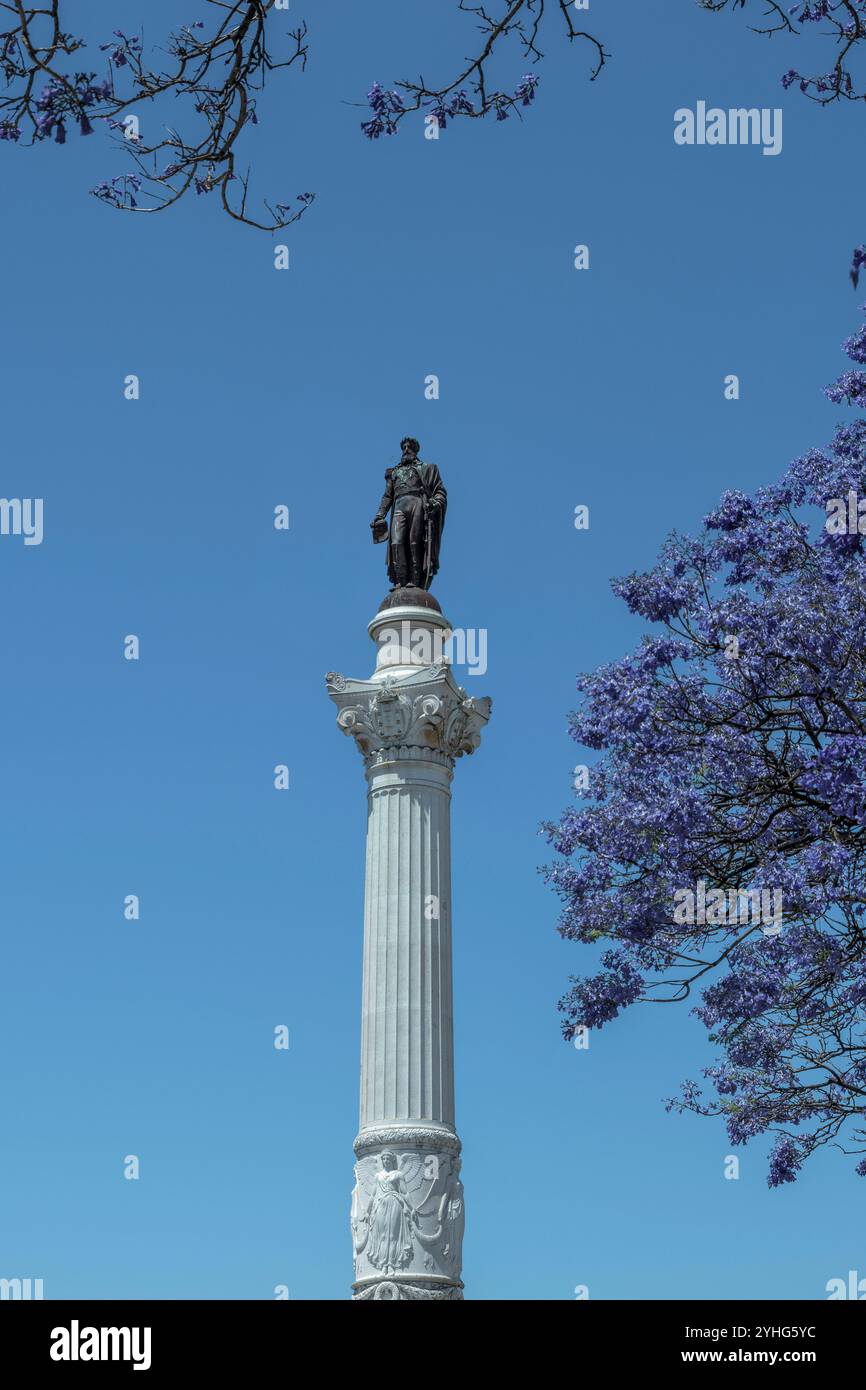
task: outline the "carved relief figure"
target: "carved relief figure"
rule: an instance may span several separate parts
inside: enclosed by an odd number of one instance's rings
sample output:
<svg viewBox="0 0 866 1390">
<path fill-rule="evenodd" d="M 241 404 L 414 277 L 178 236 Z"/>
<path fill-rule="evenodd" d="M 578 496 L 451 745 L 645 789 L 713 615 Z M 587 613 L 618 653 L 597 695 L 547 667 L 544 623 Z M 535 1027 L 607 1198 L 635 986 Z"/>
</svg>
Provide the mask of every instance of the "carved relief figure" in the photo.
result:
<svg viewBox="0 0 866 1390">
<path fill-rule="evenodd" d="M 447 1263 L 459 1269 L 462 1249 L 462 1244 L 465 1222 L 464 1190 L 460 1175 L 461 1161 L 455 1156 L 451 1161 L 451 1171 L 446 1188 L 441 1200 L 439 1210 L 439 1230 L 443 1234 L 442 1257 Z"/>
<path fill-rule="evenodd" d="M 415 1212 L 403 1188 L 403 1179 L 394 1153 L 384 1152 L 381 1159 L 382 1168 L 376 1173 L 376 1185 L 369 1213 L 369 1233 L 367 1257 L 374 1266 L 390 1274 L 412 1262 L 414 1251 L 412 1235 Z"/>
<path fill-rule="evenodd" d="M 427 1256 L 423 1267 L 429 1271 L 443 1265 L 459 1271 L 465 1215 L 459 1158 L 441 1160 L 417 1153 L 403 1154 L 400 1162 L 393 1151 L 383 1151 L 378 1168 L 362 1163 L 358 1164 L 356 1186 L 353 1192 L 351 1222 L 356 1256 L 364 1255 L 373 1268 L 389 1275 L 413 1264 L 419 1246 L 436 1257 Z"/>
<path fill-rule="evenodd" d="M 375 1173 L 373 1189 L 366 1211 L 360 1211 L 359 1191 L 361 1176 L 353 1194 L 352 1213 L 352 1224 L 356 1253 L 366 1250 L 367 1259 L 376 1268 L 390 1274 L 410 1264 L 414 1255 L 413 1226 L 416 1220 L 416 1213 L 406 1193 L 403 1177 L 395 1153 L 386 1150 L 380 1157 L 381 1168 Z"/>
</svg>

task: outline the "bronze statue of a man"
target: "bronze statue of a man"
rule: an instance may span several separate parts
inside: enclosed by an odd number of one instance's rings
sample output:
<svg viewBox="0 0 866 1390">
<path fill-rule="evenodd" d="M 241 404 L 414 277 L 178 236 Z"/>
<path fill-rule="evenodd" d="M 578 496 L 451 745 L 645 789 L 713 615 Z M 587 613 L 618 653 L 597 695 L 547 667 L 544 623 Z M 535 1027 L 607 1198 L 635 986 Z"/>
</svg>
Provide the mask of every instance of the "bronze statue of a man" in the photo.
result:
<svg viewBox="0 0 866 1390">
<path fill-rule="evenodd" d="M 399 465 L 385 471 L 386 487 L 376 515 L 371 523 L 374 542 L 387 541 L 386 566 L 393 589 L 411 586 L 428 590 L 439 567 L 439 553 L 447 503 L 447 495 L 437 466 L 419 461 L 420 443 L 408 436 L 401 441 L 402 456 Z M 386 520 L 389 510 L 391 514 L 390 526 Z"/>
</svg>

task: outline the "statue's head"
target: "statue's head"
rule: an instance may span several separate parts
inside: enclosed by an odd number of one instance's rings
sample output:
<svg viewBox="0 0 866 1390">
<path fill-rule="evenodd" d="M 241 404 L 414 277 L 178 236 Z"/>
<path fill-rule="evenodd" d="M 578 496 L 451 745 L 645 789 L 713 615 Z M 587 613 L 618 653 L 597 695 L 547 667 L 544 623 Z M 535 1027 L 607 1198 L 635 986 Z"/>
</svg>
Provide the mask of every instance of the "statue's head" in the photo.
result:
<svg viewBox="0 0 866 1390">
<path fill-rule="evenodd" d="M 390 1151 L 384 1151 L 381 1156 L 381 1162 L 383 1170 L 391 1171 L 397 1169 L 397 1159 L 395 1154 Z"/>
<path fill-rule="evenodd" d="M 405 437 L 401 442 L 401 450 L 404 456 L 408 454 L 416 458 L 420 451 L 420 444 L 418 440 L 411 437 Z"/>
</svg>

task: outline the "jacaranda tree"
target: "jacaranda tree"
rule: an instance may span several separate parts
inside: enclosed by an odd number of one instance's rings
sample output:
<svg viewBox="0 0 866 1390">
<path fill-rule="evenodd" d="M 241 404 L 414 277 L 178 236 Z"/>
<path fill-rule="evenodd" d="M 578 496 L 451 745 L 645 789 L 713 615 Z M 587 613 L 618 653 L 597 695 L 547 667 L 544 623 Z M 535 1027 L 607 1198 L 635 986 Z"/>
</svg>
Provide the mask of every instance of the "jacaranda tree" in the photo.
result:
<svg viewBox="0 0 866 1390">
<path fill-rule="evenodd" d="M 573 739 L 601 756 L 575 783 L 588 782 L 579 799 L 546 834 L 561 857 L 544 871 L 563 900 L 560 934 L 601 949 L 598 972 L 573 981 L 561 1005 L 565 1038 L 607 1025 L 639 1001 L 691 1001 L 718 1053 L 700 1082 L 687 1081 L 669 1107 L 723 1117 L 734 1146 L 764 1133 L 772 1137 L 768 1184 L 794 1181 L 805 1160 L 823 1144 L 857 1155 L 866 1153 L 866 439 L 866 420 L 839 425 L 829 446 L 798 458 L 779 481 L 752 494 L 726 492 L 696 538 L 670 536 L 654 569 L 614 581 L 613 590 L 635 614 L 658 626 L 631 655 L 580 679 L 581 704 L 570 720 Z M 866 405 L 866 324 L 843 346 L 855 365 L 825 390 L 833 402 Z M 866 1158 L 855 1169 L 866 1177 Z"/>
<path fill-rule="evenodd" d="M 72 131 L 87 137 L 100 127 L 111 134 L 127 158 L 127 168 L 90 191 L 104 203 L 129 213 L 167 210 L 193 188 L 197 194 L 215 194 L 230 217 L 270 231 L 298 220 L 314 198 L 307 192 L 285 203 L 263 201 L 266 216 L 252 216 L 248 207 L 249 174 L 236 170 L 238 143 L 244 129 L 257 124 L 257 97 L 269 76 L 281 69 L 305 67 L 308 51 L 304 24 L 281 37 L 279 56 L 269 44 L 265 21 L 278 0 L 204 0 L 204 18 L 180 26 L 147 53 L 141 36 L 116 30 L 103 42 L 90 46 L 84 37 L 67 27 L 73 7 L 65 0 L 24 3 L 20 0 L 0 0 L 0 68 L 4 84 L 0 100 L 0 141 L 37 145 L 48 139 L 63 145 Z M 74 11 L 78 23 L 84 18 L 80 7 Z"/>
<path fill-rule="evenodd" d="M 100 22 L 70 0 L 0 0 L 0 140 L 16 145 L 65 144 L 73 130 L 86 137 L 103 126 L 123 149 L 128 163 L 90 191 L 106 205 L 128 213 L 159 212 L 173 206 L 188 193 L 214 194 L 224 211 L 241 222 L 270 231 L 289 225 L 305 213 L 315 196 L 304 192 L 284 201 L 260 199 L 262 211 L 252 211 L 245 139 L 258 122 L 257 99 L 268 79 L 288 69 L 304 71 L 310 49 L 307 23 L 285 24 L 292 0 L 190 0 L 198 14 L 145 48 L 143 32 L 127 34 L 118 29 L 94 39 L 79 32 L 85 17 L 91 29 Z M 406 116 L 419 112 L 441 130 L 457 119 L 507 119 L 535 103 L 540 77 L 537 69 L 549 44 L 563 41 L 589 52 L 589 80 L 597 78 L 609 58 L 602 39 L 582 26 L 589 0 L 456 0 L 455 8 L 469 17 L 475 36 L 469 54 L 433 80 L 421 75 L 396 81 L 388 88 L 376 80 L 367 94 L 368 112 L 360 127 L 370 140 L 394 134 Z M 757 34 L 830 37 L 835 43 L 832 65 L 813 74 L 790 67 L 781 78 L 823 105 L 841 99 L 863 101 L 866 90 L 856 71 L 858 56 L 866 46 L 866 0 L 803 0 L 788 7 L 773 0 L 697 0 L 698 5 L 711 11 L 757 9 Z"/>
<path fill-rule="evenodd" d="M 290 0 L 190 0 L 198 15 L 146 47 L 142 32 L 128 34 L 118 29 L 93 40 L 79 31 L 85 19 L 91 29 L 102 21 L 68 0 L 0 0 L 0 143 L 35 147 L 48 140 L 65 146 L 70 135 L 88 136 L 101 129 L 109 133 L 125 157 L 124 167 L 90 191 L 106 205 L 130 213 L 157 213 L 173 206 L 188 193 L 212 194 L 229 216 L 270 232 L 298 220 L 314 200 L 314 193 L 302 193 L 284 201 L 260 199 L 262 211 L 252 211 L 246 141 L 258 123 L 258 99 L 267 81 L 287 70 L 304 71 L 310 48 L 307 23 L 287 24 Z M 575 24 L 575 0 L 494 0 L 493 11 L 459 0 L 456 7 L 471 16 L 480 35 L 474 56 L 456 64 L 457 72 L 430 86 L 423 80 L 399 82 L 389 92 L 375 82 L 367 97 L 371 118 L 361 123 L 368 138 L 396 132 L 398 122 L 413 111 L 422 111 L 444 129 L 449 117 L 494 115 L 498 120 L 533 103 L 538 79 L 534 73 L 514 79 L 513 89 L 501 90 L 488 76 L 495 52 L 518 50 L 523 63 L 541 60 L 540 38 L 550 10 L 556 9 L 568 40 L 586 39 L 594 52 L 593 78 L 608 58 L 601 43 Z"/>
</svg>

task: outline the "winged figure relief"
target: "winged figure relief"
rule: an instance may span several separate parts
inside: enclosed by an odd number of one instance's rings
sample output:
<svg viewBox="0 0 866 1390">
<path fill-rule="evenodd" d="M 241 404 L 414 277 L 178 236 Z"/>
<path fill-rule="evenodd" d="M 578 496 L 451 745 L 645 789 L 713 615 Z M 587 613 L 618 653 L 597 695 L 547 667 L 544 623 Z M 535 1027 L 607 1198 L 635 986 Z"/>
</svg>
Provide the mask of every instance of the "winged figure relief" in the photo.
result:
<svg viewBox="0 0 866 1390">
<path fill-rule="evenodd" d="M 398 1154 L 385 1150 L 377 1164 L 358 1163 L 356 1187 L 353 1192 L 351 1224 L 356 1255 L 364 1254 L 370 1265 L 388 1275 L 412 1265 L 417 1244 L 429 1250 L 439 1245 L 439 1260 L 452 1267 L 459 1264 L 464 1221 L 463 1187 L 459 1177 L 460 1159 L 452 1158 L 442 1160 L 414 1151 Z M 441 1173 L 443 1163 L 449 1166 L 446 1174 Z"/>
</svg>

